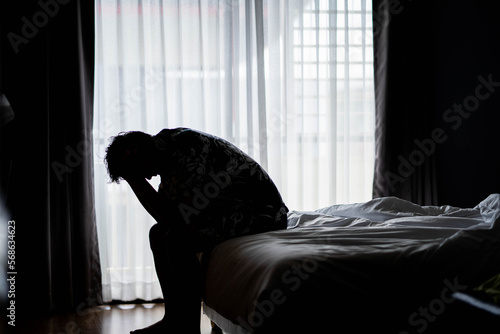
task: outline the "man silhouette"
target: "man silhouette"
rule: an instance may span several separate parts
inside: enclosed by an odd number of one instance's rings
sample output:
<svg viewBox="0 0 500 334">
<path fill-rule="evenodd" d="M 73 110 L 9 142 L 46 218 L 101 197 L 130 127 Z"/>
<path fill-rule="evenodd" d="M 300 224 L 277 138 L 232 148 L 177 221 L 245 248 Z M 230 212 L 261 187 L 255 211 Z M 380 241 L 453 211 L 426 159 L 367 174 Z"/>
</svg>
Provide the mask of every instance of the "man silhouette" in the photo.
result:
<svg viewBox="0 0 500 334">
<path fill-rule="evenodd" d="M 113 138 L 106 151 L 105 161 L 111 181 L 118 183 L 122 178 L 128 183 L 143 206 L 157 222 L 150 230 L 150 242 L 156 269 L 165 302 L 165 316 L 157 323 L 132 333 L 200 333 L 200 309 L 202 293 L 202 269 L 196 255 L 201 252 L 209 254 L 211 249 L 225 240 L 245 235 L 286 228 L 288 210 L 272 180 L 260 165 L 234 145 L 220 138 L 187 128 L 163 129 L 155 137 L 139 131 L 122 133 Z M 161 182 L 157 192 L 147 180 L 160 175 Z"/>
</svg>

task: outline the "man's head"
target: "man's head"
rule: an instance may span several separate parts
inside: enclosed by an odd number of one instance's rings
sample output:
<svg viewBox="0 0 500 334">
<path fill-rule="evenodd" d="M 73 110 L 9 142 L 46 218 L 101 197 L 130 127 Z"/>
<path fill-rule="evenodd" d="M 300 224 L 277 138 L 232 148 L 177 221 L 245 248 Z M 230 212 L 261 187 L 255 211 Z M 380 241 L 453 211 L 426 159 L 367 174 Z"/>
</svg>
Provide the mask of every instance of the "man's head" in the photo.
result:
<svg viewBox="0 0 500 334">
<path fill-rule="evenodd" d="M 157 151 L 154 139 L 150 134 L 137 131 L 123 132 L 111 138 L 111 143 L 106 150 L 105 162 L 111 181 L 119 184 L 119 180 L 129 176 L 149 178 L 158 174 L 157 157 Z"/>
</svg>

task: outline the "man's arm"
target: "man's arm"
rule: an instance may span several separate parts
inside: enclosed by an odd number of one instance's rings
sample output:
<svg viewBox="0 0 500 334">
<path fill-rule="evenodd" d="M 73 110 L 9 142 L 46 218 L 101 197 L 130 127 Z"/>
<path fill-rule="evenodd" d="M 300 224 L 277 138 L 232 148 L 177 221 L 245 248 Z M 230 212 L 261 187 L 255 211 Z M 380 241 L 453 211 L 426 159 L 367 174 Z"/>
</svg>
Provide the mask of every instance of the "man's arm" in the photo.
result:
<svg viewBox="0 0 500 334">
<path fill-rule="evenodd" d="M 163 224 L 168 224 L 166 217 L 166 211 L 165 204 L 158 193 L 145 178 L 128 177 L 124 180 L 126 180 L 132 189 L 138 199 L 143 206 L 146 210 L 158 223 Z"/>
</svg>

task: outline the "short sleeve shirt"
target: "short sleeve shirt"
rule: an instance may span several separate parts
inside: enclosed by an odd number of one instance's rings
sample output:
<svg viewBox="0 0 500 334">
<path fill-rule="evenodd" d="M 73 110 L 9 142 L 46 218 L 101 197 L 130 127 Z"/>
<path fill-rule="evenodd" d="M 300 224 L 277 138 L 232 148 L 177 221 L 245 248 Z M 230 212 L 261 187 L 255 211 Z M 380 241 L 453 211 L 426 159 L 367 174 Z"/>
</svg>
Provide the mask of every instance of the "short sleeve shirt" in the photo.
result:
<svg viewBox="0 0 500 334">
<path fill-rule="evenodd" d="M 161 153 L 161 163 L 159 191 L 174 218 L 182 220 L 198 237 L 203 246 L 212 246 L 224 240 L 243 235 L 285 228 L 288 209 L 284 203 L 277 188 L 265 170 L 253 159 L 230 142 L 212 135 L 186 128 L 163 129 L 154 138 Z"/>
</svg>

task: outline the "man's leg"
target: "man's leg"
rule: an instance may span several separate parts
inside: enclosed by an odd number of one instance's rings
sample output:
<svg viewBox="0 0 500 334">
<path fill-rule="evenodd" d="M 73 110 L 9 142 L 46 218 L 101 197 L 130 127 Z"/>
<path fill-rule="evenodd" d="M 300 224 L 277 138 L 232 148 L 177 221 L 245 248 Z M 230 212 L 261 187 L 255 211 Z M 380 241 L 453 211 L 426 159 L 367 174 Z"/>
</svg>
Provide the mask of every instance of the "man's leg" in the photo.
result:
<svg viewBox="0 0 500 334">
<path fill-rule="evenodd" d="M 138 333 L 187 333 L 200 334 L 200 327 L 201 285 L 201 267 L 195 254 L 190 250 L 186 246 L 185 236 L 180 233 L 176 233 L 168 230 L 159 224 L 155 224 L 150 231 L 150 243 L 154 258 L 156 270 L 159 280 L 165 302 L 165 315 L 161 322 L 137 332 Z"/>
</svg>

